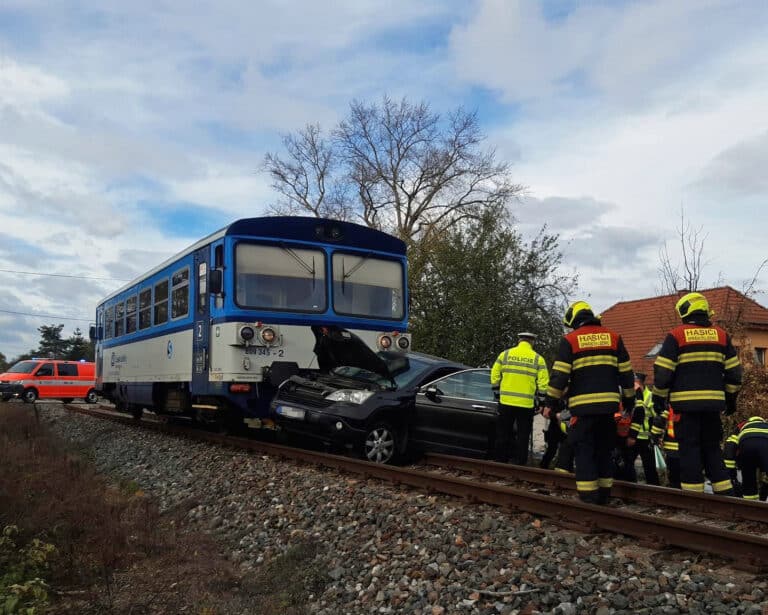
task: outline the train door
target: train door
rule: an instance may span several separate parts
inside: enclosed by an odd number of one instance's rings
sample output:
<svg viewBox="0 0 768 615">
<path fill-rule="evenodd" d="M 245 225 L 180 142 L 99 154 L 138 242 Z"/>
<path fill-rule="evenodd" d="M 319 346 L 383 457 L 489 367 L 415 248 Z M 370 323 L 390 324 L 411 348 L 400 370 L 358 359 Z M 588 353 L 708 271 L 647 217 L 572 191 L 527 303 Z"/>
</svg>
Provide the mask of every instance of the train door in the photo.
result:
<svg viewBox="0 0 768 615">
<path fill-rule="evenodd" d="M 194 267 L 196 283 L 194 285 L 196 295 L 194 301 L 193 361 L 191 391 L 193 395 L 207 394 L 209 383 L 208 375 L 210 359 L 210 346 L 209 342 L 211 309 L 210 304 L 210 295 L 208 291 L 209 255 L 209 245 L 196 251 L 194 255 Z"/>
</svg>

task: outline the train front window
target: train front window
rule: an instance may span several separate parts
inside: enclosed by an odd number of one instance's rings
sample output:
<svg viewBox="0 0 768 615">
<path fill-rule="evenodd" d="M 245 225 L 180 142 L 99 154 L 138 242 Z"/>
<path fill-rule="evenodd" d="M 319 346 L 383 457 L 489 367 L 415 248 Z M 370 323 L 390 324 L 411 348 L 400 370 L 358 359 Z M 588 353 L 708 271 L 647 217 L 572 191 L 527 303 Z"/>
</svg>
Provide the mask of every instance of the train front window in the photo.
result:
<svg viewBox="0 0 768 615">
<path fill-rule="evenodd" d="M 322 312 L 326 310 L 325 255 L 322 251 L 282 245 L 278 246 L 241 243 L 236 246 L 235 260 L 236 280 L 236 303 L 241 307 L 269 310 L 312 312 Z"/>
<path fill-rule="evenodd" d="M 333 275 L 333 291 L 334 311 L 340 314 L 396 320 L 402 319 L 404 315 L 403 267 L 399 261 L 378 258 L 368 255 L 355 255 L 335 252 L 332 257 Z"/>
</svg>

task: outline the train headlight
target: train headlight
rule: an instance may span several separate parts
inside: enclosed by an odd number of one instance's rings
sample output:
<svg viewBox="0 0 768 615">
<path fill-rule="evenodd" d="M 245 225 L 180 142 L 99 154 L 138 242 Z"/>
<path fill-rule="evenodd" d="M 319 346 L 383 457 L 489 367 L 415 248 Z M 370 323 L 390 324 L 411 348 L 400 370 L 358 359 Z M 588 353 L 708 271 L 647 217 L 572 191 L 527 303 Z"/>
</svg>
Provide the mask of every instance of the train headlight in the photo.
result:
<svg viewBox="0 0 768 615">
<path fill-rule="evenodd" d="M 399 337 L 397 341 L 397 345 L 400 349 L 405 350 L 409 349 L 410 344 L 410 340 L 406 337 Z"/>
<path fill-rule="evenodd" d="M 379 337 L 379 345 L 382 349 L 386 349 L 385 350 L 390 348 L 392 344 L 392 338 L 387 335 L 383 335 Z"/>
<path fill-rule="evenodd" d="M 272 344 L 276 338 L 276 334 L 274 329 L 268 327 L 261 330 L 260 334 L 262 341 L 266 344 Z"/>
<path fill-rule="evenodd" d="M 255 331 L 253 327 L 249 326 L 244 326 L 240 329 L 239 334 L 242 339 L 247 342 L 251 340 L 255 337 Z"/>
</svg>

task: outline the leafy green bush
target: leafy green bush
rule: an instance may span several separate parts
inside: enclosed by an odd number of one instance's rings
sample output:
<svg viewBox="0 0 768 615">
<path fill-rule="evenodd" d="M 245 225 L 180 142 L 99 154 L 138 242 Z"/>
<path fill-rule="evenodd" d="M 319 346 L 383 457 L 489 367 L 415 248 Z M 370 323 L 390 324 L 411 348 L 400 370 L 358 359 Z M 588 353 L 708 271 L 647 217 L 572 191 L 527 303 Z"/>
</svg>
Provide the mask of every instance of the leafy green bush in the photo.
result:
<svg viewBox="0 0 768 615">
<path fill-rule="evenodd" d="M 26 615 L 37 615 L 45 611 L 48 605 L 48 586 L 44 579 L 49 570 L 49 558 L 57 552 L 55 546 L 35 538 L 24 547 L 18 547 L 16 541 L 18 530 L 17 526 L 10 525 L 5 527 L 0 538 L 0 597 L 0 615 L 19 613 Z"/>
</svg>

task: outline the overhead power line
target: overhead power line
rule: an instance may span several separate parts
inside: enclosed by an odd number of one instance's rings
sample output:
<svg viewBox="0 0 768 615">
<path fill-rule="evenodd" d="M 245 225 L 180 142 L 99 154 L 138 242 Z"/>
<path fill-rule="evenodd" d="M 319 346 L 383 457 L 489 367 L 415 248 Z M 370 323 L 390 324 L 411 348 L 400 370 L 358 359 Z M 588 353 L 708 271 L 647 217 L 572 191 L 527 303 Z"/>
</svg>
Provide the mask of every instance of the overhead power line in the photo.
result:
<svg viewBox="0 0 768 615">
<path fill-rule="evenodd" d="M 76 321 L 91 322 L 95 319 L 91 318 L 80 318 L 57 316 L 45 314 L 29 313 L 0 309 L 0 312 L 10 314 L 26 316 L 42 318 L 47 318 L 55 320 L 63 320 Z"/>
<path fill-rule="evenodd" d="M 75 275 L 48 273 L 32 272 L 0 269 L 0 272 L 6 273 L 26 275 L 30 275 L 50 277 L 58 277 L 69 278 L 84 279 L 109 281 L 127 282 L 131 280 L 125 279 L 93 276 Z"/>
</svg>

